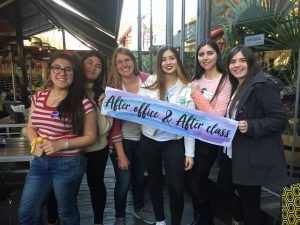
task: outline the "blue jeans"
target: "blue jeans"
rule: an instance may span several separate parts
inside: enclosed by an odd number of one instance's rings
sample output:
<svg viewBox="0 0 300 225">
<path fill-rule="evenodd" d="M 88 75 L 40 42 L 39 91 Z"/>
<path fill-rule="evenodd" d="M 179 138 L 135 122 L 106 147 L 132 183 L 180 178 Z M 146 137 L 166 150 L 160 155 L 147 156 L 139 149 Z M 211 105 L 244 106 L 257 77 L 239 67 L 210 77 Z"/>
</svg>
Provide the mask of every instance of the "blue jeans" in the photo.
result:
<svg viewBox="0 0 300 225">
<path fill-rule="evenodd" d="M 116 180 L 114 192 L 115 208 L 116 213 L 115 216 L 117 218 L 121 218 L 126 216 L 126 205 L 127 195 L 131 184 L 132 189 L 134 204 L 134 210 L 139 211 L 144 205 L 144 176 L 145 168 L 141 149 L 140 148 L 140 141 L 135 141 L 123 139 L 123 145 L 125 153 L 127 157 L 130 162 L 130 166 L 128 170 L 122 170 L 118 168 L 117 154 L 114 148 L 111 155 L 111 159 L 113 164 Z"/>
<path fill-rule="evenodd" d="M 77 206 L 77 196 L 82 179 L 86 169 L 86 157 L 82 154 L 73 156 L 57 157 L 49 157 L 45 156 L 39 157 L 35 157 L 31 165 L 31 167 L 27 175 L 21 199 L 19 210 L 19 221 L 21 225 L 39 225 L 43 224 L 41 214 L 44 206 L 52 189 L 53 189 L 57 200 L 59 217 L 64 225 L 80 225 L 80 215 Z"/>
</svg>

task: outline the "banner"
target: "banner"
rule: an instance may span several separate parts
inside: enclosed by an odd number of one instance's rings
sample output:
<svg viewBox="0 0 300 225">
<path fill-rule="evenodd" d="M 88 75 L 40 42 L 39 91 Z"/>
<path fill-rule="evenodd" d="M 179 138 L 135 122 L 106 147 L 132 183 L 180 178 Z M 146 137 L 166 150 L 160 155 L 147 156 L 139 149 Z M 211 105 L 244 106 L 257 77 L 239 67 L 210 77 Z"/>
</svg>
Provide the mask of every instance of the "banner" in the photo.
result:
<svg viewBox="0 0 300 225">
<path fill-rule="evenodd" d="M 101 113 L 105 115 L 149 126 L 172 133 L 183 136 L 198 139 L 213 144 L 224 146 L 230 146 L 238 125 L 237 121 L 192 109 L 188 109 L 177 105 L 143 96 L 107 87 L 105 92 L 106 96 L 102 104 Z"/>
</svg>

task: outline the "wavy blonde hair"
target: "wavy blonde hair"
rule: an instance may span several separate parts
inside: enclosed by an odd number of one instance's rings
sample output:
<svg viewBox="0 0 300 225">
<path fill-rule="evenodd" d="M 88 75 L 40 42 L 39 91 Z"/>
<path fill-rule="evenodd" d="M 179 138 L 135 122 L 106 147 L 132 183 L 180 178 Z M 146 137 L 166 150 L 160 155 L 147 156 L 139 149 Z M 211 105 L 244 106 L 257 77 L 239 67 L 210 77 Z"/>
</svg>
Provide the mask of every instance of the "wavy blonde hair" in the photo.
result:
<svg viewBox="0 0 300 225">
<path fill-rule="evenodd" d="M 137 76 L 140 72 L 138 68 L 138 64 L 132 52 L 132 51 L 127 48 L 123 47 L 118 47 L 114 52 L 112 57 L 111 66 L 107 81 L 107 86 L 115 88 L 121 85 L 122 81 L 120 74 L 118 72 L 116 65 L 116 58 L 118 54 L 123 54 L 130 57 L 132 61 L 134 64 L 134 68 L 133 73 Z"/>
</svg>

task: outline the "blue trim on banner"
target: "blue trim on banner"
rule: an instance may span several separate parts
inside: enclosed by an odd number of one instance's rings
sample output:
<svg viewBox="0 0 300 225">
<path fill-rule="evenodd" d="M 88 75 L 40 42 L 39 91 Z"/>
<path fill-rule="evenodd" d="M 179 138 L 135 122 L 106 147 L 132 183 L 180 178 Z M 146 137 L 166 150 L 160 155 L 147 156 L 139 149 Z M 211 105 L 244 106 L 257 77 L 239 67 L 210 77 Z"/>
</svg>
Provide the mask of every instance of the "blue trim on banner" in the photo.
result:
<svg viewBox="0 0 300 225">
<path fill-rule="evenodd" d="M 193 138 L 214 144 L 228 147 L 230 146 L 238 125 L 237 121 L 222 117 L 217 116 L 197 110 L 189 109 L 173 104 L 166 102 L 135 94 L 130 93 L 107 87 L 105 92 L 106 96 L 103 102 L 101 112 L 102 114 L 124 120 L 126 120 L 140 124 L 149 126 L 182 136 Z"/>
</svg>

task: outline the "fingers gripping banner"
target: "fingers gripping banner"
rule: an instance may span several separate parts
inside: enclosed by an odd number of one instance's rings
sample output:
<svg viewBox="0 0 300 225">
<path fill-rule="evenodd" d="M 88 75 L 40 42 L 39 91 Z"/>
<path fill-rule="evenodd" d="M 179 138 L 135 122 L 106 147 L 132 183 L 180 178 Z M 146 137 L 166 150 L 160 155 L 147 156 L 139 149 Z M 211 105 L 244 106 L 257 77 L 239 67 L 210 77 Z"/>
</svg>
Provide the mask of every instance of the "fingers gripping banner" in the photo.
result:
<svg viewBox="0 0 300 225">
<path fill-rule="evenodd" d="M 230 146 L 231 143 L 237 128 L 237 121 L 222 117 L 217 116 L 197 110 L 189 109 L 173 104 L 144 96 L 138 95 L 107 87 L 105 92 L 106 96 L 102 104 L 101 113 L 105 115 L 149 126 L 179 135 L 197 139 L 210 143 L 223 146 Z"/>
</svg>

